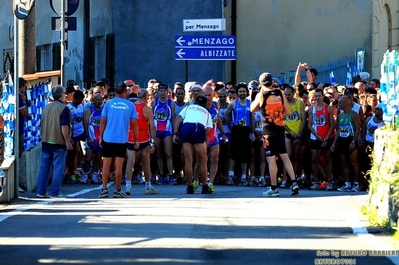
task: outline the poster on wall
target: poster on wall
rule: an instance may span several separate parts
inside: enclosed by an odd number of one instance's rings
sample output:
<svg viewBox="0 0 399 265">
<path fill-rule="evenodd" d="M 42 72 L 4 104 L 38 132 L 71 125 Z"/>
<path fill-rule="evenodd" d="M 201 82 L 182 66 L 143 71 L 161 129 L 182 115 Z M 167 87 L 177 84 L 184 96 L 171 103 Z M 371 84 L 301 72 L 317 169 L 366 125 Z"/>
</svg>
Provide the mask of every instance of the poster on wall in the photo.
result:
<svg viewBox="0 0 399 265">
<path fill-rule="evenodd" d="M 399 116 L 399 53 L 396 51 L 389 51 L 384 54 L 383 59 L 381 66 L 380 93 L 381 102 L 383 103 L 384 120 L 386 124 L 391 124 L 395 117 Z"/>
<path fill-rule="evenodd" d="M 365 72 L 366 67 L 365 62 L 365 54 L 366 50 L 365 47 L 361 47 L 357 48 L 355 53 L 356 59 L 356 68 L 358 73 Z"/>
</svg>

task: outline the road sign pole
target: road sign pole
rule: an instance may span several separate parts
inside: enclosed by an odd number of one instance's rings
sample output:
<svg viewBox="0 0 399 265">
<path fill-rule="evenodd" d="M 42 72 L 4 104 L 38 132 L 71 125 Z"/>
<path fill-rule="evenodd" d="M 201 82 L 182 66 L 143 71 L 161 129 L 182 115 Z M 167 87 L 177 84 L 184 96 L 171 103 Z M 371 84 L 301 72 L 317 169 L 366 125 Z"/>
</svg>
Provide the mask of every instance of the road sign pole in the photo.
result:
<svg viewBox="0 0 399 265">
<path fill-rule="evenodd" d="M 61 85 L 65 85 L 65 60 L 66 40 L 66 34 L 67 34 L 65 30 L 65 0 L 62 0 L 61 5 L 61 12 L 60 10 L 61 16 L 61 24 L 60 33 L 61 39 L 60 37 L 61 56 L 61 70 L 60 68 L 61 76 Z"/>
<path fill-rule="evenodd" d="M 188 60 L 185 60 L 185 81 L 187 84 L 188 80 Z"/>
</svg>

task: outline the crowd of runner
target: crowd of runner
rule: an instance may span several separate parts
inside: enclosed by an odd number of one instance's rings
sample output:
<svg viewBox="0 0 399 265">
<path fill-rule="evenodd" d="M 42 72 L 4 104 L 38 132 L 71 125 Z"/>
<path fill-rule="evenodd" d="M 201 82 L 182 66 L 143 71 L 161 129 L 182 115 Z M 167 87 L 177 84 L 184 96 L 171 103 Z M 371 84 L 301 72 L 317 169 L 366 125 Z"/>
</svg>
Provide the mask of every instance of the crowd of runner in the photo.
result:
<svg viewBox="0 0 399 265">
<path fill-rule="evenodd" d="M 268 73 L 264 73 L 256 80 L 234 84 L 211 80 L 201 82 L 175 83 L 172 88 L 154 78 L 150 80 L 146 88 L 141 88 L 132 80 L 123 81 L 114 88 L 110 87 L 106 79 L 98 82 L 84 93 L 71 84 L 66 90 L 68 106 L 72 113 L 73 127 L 73 149 L 68 152 L 65 182 L 73 183 L 104 183 L 100 197 L 108 197 L 107 181 L 116 181 L 116 197 L 124 197 L 131 194 L 132 184 L 145 184 L 145 194 L 159 194 L 153 185 L 187 185 L 187 194 L 194 193 L 202 183 L 202 193 L 206 194 L 216 192 L 214 184 L 268 187 L 263 196 L 279 196 L 278 188 L 291 187 L 291 195 L 299 194 L 299 186 L 315 190 L 359 191 L 368 187 L 368 171 L 371 165 L 370 156 L 374 141 L 374 130 L 383 125 L 382 108 L 379 102 L 379 79 L 362 80 L 359 76 L 355 77 L 351 86 L 319 83 L 317 70 L 308 68 L 307 63 L 299 63 L 294 84 L 282 84 Z M 124 130 L 122 112 L 114 113 L 108 110 L 112 102 L 116 105 L 117 99 L 126 99 L 135 105 L 135 112 L 128 117 L 127 143 L 105 147 L 104 134 L 111 135 L 117 143 L 120 130 Z M 306 73 L 307 81 L 300 80 L 302 70 Z M 121 153 L 116 155 L 109 150 Z M 104 116 L 106 120 L 102 126 Z"/>
</svg>

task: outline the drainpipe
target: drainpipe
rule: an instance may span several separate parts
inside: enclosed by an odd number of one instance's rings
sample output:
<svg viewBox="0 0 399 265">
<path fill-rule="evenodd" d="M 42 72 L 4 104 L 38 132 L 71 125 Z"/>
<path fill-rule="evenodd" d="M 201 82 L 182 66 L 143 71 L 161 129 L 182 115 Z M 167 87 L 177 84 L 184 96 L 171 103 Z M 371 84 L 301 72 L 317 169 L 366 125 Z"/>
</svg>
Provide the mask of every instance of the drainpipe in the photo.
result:
<svg viewBox="0 0 399 265">
<path fill-rule="evenodd" d="M 236 30 L 237 24 L 237 15 L 236 0 L 232 0 L 231 3 L 231 15 L 232 21 L 231 34 L 235 36 L 236 36 L 236 44 L 237 42 Z M 232 60 L 231 63 L 231 82 L 233 82 L 233 84 L 236 84 L 236 60 Z M 236 49 L 237 51 L 237 46 Z"/>
<path fill-rule="evenodd" d="M 91 59 L 90 44 L 90 1 L 83 1 L 84 3 L 84 20 L 83 47 L 84 52 L 83 60 L 84 64 L 83 69 L 83 82 L 86 89 L 90 89 L 91 84 L 89 83 L 90 81 L 90 63 Z"/>
</svg>

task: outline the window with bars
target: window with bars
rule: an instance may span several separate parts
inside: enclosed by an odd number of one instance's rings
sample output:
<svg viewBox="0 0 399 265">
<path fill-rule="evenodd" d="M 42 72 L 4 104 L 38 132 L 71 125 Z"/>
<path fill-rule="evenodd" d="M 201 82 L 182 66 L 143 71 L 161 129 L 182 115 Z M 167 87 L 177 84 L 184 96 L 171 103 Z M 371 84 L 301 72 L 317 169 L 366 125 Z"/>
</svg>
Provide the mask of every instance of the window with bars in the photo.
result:
<svg viewBox="0 0 399 265">
<path fill-rule="evenodd" d="M 14 73 L 14 53 L 13 49 L 9 49 L 11 50 L 3 50 L 3 70 L 5 74 L 8 70 L 12 76 Z"/>
</svg>

